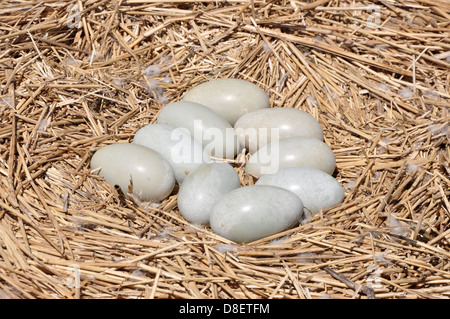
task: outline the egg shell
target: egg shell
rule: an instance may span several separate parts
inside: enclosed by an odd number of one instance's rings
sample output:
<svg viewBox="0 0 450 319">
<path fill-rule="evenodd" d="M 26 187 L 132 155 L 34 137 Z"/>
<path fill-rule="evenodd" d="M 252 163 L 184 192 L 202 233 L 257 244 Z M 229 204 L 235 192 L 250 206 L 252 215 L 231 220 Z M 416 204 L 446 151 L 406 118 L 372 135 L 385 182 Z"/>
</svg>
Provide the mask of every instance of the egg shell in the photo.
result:
<svg viewBox="0 0 450 319">
<path fill-rule="evenodd" d="M 268 144 L 275 139 L 284 139 L 289 137 L 300 136 L 313 137 L 319 140 L 323 140 L 323 130 L 319 122 L 310 114 L 301 110 L 290 108 L 276 107 L 272 108 L 261 109 L 244 115 L 238 119 L 234 126 L 240 144 L 246 148 L 251 154 L 255 153 L 261 147 Z"/>
<path fill-rule="evenodd" d="M 160 124 L 156 123 L 147 125 L 138 130 L 134 136 L 133 143 L 148 147 L 156 151 L 165 157 L 171 165 L 174 171 L 176 179 L 179 183 L 182 183 L 188 172 L 192 172 L 203 164 L 210 162 L 210 158 L 206 151 L 204 151 L 202 145 L 192 137 L 188 130 L 183 128 L 179 128 L 166 124 Z"/>
<path fill-rule="evenodd" d="M 212 230 L 223 237 L 236 242 L 248 242 L 260 239 L 288 229 L 296 224 L 301 218 L 303 214 L 303 204 L 299 197 L 293 193 L 285 189 L 273 186 L 259 185 L 255 185 L 238 188 L 226 194 L 213 206 L 210 218 L 210 225 Z"/>
<path fill-rule="evenodd" d="M 245 166 L 246 175 L 251 175 L 257 178 L 265 174 L 272 174 L 277 172 L 279 168 L 285 167 L 302 166 L 312 167 L 323 171 L 329 174 L 334 172 L 336 164 L 335 155 L 329 146 L 324 142 L 312 137 L 301 137 L 297 136 L 280 140 L 269 144 L 259 149 L 255 154 L 251 155 Z"/>
<path fill-rule="evenodd" d="M 178 207 L 180 212 L 185 219 L 195 224 L 202 224 L 204 225 L 209 223 L 210 215 L 212 206 L 225 194 L 232 190 L 240 187 L 240 179 L 235 169 L 230 164 L 223 162 L 216 162 L 203 165 L 186 177 L 178 192 Z"/>
<path fill-rule="evenodd" d="M 231 125 L 235 124 L 236 120 L 245 114 L 259 109 L 266 108 L 270 106 L 269 98 L 262 88 L 248 81 L 239 79 L 223 78 L 225 79 L 214 79 L 196 86 L 186 92 L 182 101 L 189 101 L 202 104 L 212 109 L 228 121 Z"/>
<path fill-rule="evenodd" d="M 157 122 L 161 124 L 168 124 L 176 127 L 185 128 L 189 131 L 194 138 L 202 144 L 207 153 L 214 157 L 232 159 L 239 150 L 239 143 L 233 128 L 224 118 L 208 107 L 198 103 L 185 101 L 179 101 L 167 105 L 158 113 Z"/>
<path fill-rule="evenodd" d="M 133 187 L 133 194 L 145 201 L 160 201 L 169 196 L 173 189 L 175 184 L 175 177 L 174 172 L 169 162 L 159 153 L 151 149 L 141 145 L 130 143 L 118 143 L 108 145 L 96 151 L 92 157 L 90 164 L 92 169 L 96 171 L 98 175 L 103 176 L 106 182 L 112 185 L 118 185 L 124 194 L 128 194 L 128 188 L 131 178 Z"/>
<path fill-rule="evenodd" d="M 267 185 L 280 187 L 288 190 L 296 194 L 303 201 L 305 216 L 316 214 L 322 210 L 328 209 L 342 203 L 345 193 L 341 184 L 332 176 L 318 169 L 307 167 L 288 167 L 286 168 L 280 168 L 277 173 L 264 175 L 254 184 L 257 185 Z"/>
</svg>

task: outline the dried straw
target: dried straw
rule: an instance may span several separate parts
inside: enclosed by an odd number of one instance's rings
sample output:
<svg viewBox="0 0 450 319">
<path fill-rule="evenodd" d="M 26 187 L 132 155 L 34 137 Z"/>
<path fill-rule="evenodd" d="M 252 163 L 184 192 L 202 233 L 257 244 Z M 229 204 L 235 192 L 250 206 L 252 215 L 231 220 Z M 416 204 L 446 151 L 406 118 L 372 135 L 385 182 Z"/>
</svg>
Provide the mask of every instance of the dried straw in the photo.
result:
<svg viewBox="0 0 450 319">
<path fill-rule="evenodd" d="M 99 1 L 16 1 L 0 3 L 0 298 L 247 298 L 251 299 L 294 298 L 450 298 L 449 110 L 450 7 L 447 1 L 422 0 L 369 2 L 344 0 L 321 0 L 309 3 L 294 1 L 169 1 L 131 0 Z M 238 245 L 212 233 L 208 227 L 198 227 L 185 221 L 177 209 L 176 193 L 161 203 L 142 203 L 123 196 L 88 169 L 90 157 L 97 148 L 111 143 L 131 141 L 135 132 L 143 125 L 154 122 L 159 109 L 169 102 L 179 100 L 186 90 L 209 79 L 237 77 L 260 85 L 270 96 L 272 106 L 300 108 L 314 115 L 325 128 L 325 139 L 337 156 L 336 178 L 346 187 L 345 202 L 285 232 L 244 245 Z M 233 163 L 245 186 L 253 182 L 243 175 L 241 163 Z"/>
</svg>

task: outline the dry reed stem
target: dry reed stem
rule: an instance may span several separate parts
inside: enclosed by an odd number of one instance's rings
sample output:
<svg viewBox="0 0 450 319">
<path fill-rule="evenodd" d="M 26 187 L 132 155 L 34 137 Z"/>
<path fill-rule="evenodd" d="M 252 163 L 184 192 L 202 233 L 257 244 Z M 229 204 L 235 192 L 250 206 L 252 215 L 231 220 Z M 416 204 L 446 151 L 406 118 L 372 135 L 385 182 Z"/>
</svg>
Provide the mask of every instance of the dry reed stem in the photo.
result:
<svg viewBox="0 0 450 319">
<path fill-rule="evenodd" d="M 142 0 L 82 1 L 1 1 L 0 14 L 0 298 L 214 298 L 284 299 L 305 298 L 407 298 L 450 298 L 449 110 L 450 102 L 450 7 L 446 1 L 376 1 L 320 0 L 309 3 L 294 1 L 155 1 Z M 186 90 L 207 80 L 222 77 L 242 78 L 257 84 L 269 94 L 272 107 L 295 107 L 311 113 L 323 125 L 326 141 L 336 154 L 337 168 L 334 175 L 347 191 L 344 202 L 285 232 L 246 244 L 236 244 L 184 220 L 177 209 L 176 193 L 161 203 L 143 203 L 123 196 L 88 169 L 90 157 L 97 148 L 116 142 L 129 142 L 140 127 L 154 122 L 161 107 L 180 98 Z M 245 186 L 254 182 L 243 174 L 243 162 L 233 162 Z"/>
</svg>

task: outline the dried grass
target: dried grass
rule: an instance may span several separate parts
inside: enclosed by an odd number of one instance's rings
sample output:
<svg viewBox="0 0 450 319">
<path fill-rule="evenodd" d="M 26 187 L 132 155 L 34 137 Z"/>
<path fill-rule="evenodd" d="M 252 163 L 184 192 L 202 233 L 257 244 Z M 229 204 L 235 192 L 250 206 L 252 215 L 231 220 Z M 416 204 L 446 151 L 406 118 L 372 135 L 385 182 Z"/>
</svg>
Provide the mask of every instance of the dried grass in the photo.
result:
<svg viewBox="0 0 450 319">
<path fill-rule="evenodd" d="M 297 1 L 164 1 L 139 0 L 21 1 L 2 1 L 0 5 L 0 298 L 343 298 L 450 298 L 449 110 L 450 8 L 448 1 L 419 0 L 368 2 L 344 0 L 316 1 L 308 4 Z M 139 203 L 123 197 L 89 170 L 89 159 L 95 149 L 110 143 L 129 141 L 140 127 L 154 121 L 159 109 L 167 103 L 178 100 L 189 87 L 215 77 L 237 77 L 256 83 L 270 95 L 272 106 L 300 108 L 313 114 L 325 128 L 325 139 L 337 156 L 336 178 L 346 187 L 345 202 L 286 232 L 245 245 L 237 245 L 203 228 L 187 223 L 177 211 L 176 194 L 161 203 Z M 378 11 L 381 25 L 369 27 Z M 235 164 L 245 183 L 241 167 Z"/>
</svg>

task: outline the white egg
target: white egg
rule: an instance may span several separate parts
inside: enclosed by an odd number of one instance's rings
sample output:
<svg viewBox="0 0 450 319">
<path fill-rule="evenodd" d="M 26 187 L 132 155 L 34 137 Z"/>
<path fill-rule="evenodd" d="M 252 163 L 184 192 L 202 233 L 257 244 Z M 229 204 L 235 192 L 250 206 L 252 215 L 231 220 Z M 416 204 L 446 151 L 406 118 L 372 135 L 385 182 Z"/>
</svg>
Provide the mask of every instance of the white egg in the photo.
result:
<svg viewBox="0 0 450 319">
<path fill-rule="evenodd" d="M 310 137 L 301 137 L 297 136 L 284 139 L 274 142 L 262 147 L 254 154 L 250 157 L 246 164 L 245 169 L 247 175 L 251 175 L 257 178 L 265 174 L 272 174 L 277 172 L 279 168 L 285 167 L 302 166 L 312 167 L 323 171 L 329 174 L 334 172 L 336 164 L 335 155 L 329 146 L 320 140 Z"/>
<path fill-rule="evenodd" d="M 230 240 L 237 242 L 248 242 L 260 239 L 288 229 L 296 224 L 301 218 L 303 214 L 303 204 L 299 197 L 293 193 L 285 189 L 272 186 L 255 185 L 238 188 L 226 194 L 213 206 L 210 218 L 210 224 L 212 231 Z"/>
<path fill-rule="evenodd" d="M 272 108 L 261 109 L 244 115 L 238 119 L 234 126 L 236 134 L 238 135 L 239 143 L 247 149 L 252 154 L 260 148 L 274 140 L 282 139 L 295 136 L 300 136 L 313 137 L 323 141 L 323 130 L 319 122 L 310 114 L 299 109 L 276 107 Z"/>
<path fill-rule="evenodd" d="M 169 196 L 173 189 L 175 184 L 175 177 L 174 172 L 169 162 L 159 153 L 151 149 L 141 145 L 129 143 L 119 143 L 108 145 L 96 151 L 92 157 L 90 165 L 93 170 L 99 175 L 104 177 L 105 181 L 110 184 L 119 186 L 123 193 L 127 194 L 131 179 L 133 188 L 133 194 L 146 201 L 160 201 Z"/>
<path fill-rule="evenodd" d="M 318 169 L 307 167 L 288 167 L 286 168 L 280 168 L 277 173 L 264 175 L 254 184 L 257 185 L 267 185 L 280 187 L 288 190 L 296 194 L 302 200 L 304 207 L 305 215 L 317 214 L 321 210 L 325 210 L 342 203 L 345 194 L 342 185 L 334 178 L 330 175 Z"/>
<path fill-rule="evenodd" d="M 196 224 L 208 224 L 212 207 L 220 198 L 233 189 L 240 187 L 240 179 L 235 169 L 230 164 L 223 162 L 217 162 L 215 163 L 205 164 L 186 177 L 178 192 L 178 207 L 180 212 L 185 219 Z"/>
<path fill-rule="evenodd" d="M 183 98 L 184 101 L 189 101 L 199 103 L 209 107 L 226 119 L 233 126 L 238 118 L 245 114 L 259 109 L 266 108 L 270 106 L 269 98 L 262 88 L 246 80 L 224 78 L 222 79 L 215 79 L 196 86 L 186 92 Z"/>
<path fill-rule="evenodd" d="M 138 130 L 133 139 L 133 143 L 145 146 L 153 149 L 164 156 L 168 160 L 172 167 L 177 181 L 181 183 L 189 172 L 193 171 L 203 164 L 210 162 L 210 158 L 206 151 L 204 151 L 202 145 L 192 137 L 188 130 L 184 128 L 179 128 L 166 124 L 160 124 L 156 123 L 147 125 Z"/>
<path fill-rule="evenodd" d="M 186 128 L 190 132 L 194 139 L 201 142 L 206 152 L 214 157 L 232 159 L 239 150 L 239 143 L 233 128 L 226 120 L 210 108 L 198 103 L 185 101 L 180 101 L 166 105 L 159 113 L 157 120 L 158 123 L 171 125 L 177 127 Z"/>
</svg>

